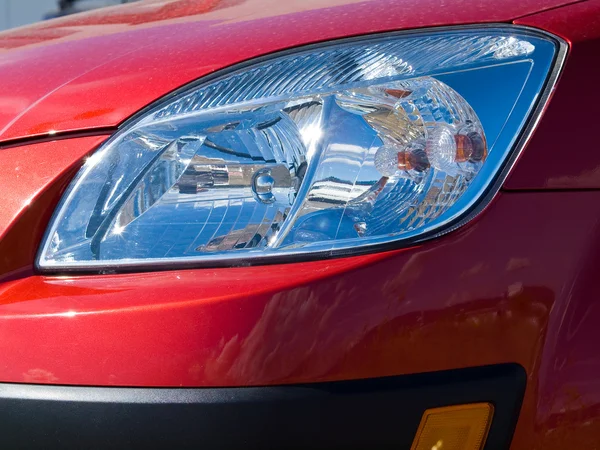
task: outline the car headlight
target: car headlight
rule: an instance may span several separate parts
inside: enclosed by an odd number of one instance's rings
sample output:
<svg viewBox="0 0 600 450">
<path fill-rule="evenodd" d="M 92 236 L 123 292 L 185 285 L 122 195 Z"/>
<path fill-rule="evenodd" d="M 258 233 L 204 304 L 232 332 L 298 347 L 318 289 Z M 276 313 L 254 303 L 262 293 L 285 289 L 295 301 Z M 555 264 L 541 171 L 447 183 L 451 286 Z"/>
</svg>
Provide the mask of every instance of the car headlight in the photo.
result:
<svg viewBox="0 0 600 450">
<path fill-rule="evenodd" d="M 273 257 L 332 255 L 377 249 L 394 241 L 405 245 L 446 231 L 463 220 L 488 193 L 500 174 L 541 97 L 547 97 L 552 73 L 556 73 L 565 44 L 547 35 L 517 27 L 500 26 L 389 34 L 309 46 L 229 70 L 168 97 L 124 125 L 105 145 L 87 160 L 64 196 L 52 220 L 38 259 L 40 269 L 130 266 L 243 260 L 250 262 Z"/>
</svg>

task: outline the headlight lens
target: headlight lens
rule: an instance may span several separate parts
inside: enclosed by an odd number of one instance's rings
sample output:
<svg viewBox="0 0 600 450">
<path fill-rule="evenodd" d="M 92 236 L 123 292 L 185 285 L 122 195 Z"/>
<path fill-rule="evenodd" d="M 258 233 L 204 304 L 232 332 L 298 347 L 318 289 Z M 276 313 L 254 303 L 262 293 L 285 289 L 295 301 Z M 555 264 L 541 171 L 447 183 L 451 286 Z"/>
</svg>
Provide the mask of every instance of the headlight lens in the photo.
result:
<svg viewBox="0 0 600 450">
<path fill-rule="evenodd" d="M 554 39 L 518 28 L 500 27 L 388 35 L 318 46 L 271 58 L 188 89 L 162 102 L 126 125 L 85 163 L 62 200 L 51 223 L 37 263 L 42 268 L 84 268 L 240 259 L 248 260 L 280 256 L 353 250 L 393 241 L 411 242 L 441 230 L 463 216 L 483 195 L 500 170 L 531 113 L 552 68 L 559 44 Z"/>
</svg>

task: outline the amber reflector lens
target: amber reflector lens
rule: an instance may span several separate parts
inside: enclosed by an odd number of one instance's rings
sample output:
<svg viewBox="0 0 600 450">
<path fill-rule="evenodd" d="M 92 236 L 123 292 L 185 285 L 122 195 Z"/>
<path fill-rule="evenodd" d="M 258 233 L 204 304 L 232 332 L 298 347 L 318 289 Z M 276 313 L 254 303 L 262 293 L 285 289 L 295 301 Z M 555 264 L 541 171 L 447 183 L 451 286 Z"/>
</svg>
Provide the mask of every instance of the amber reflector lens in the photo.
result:
<svg viewBox="0 0 600 450">
<path fill-rule="evenodd" d="M 481 450 L 485 442 L 493 414 L 493 406 L 488 403 L 479 403 L 430 409 L 426 410 L 423 416 L 414 441 L 411 450 Z"/>
</svg>

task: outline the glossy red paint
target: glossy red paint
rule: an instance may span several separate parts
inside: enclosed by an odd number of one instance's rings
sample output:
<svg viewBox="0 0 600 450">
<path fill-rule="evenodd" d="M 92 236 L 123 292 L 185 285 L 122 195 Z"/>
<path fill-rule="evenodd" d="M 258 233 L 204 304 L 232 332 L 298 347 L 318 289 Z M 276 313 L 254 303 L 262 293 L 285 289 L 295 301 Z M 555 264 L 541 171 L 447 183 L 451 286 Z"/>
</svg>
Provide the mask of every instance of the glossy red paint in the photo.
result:
<svg viewBox="0 0 600 450">
<path fill-rule="evenodd" d="M 456 0 L 450 5 L 444 0 L 302 0 L 281 2 L 277 0 L 217 1 L 178 0 L 166 2 L 151 1 L 61 19 L 0 34 L 0 70 L 3 74 L 0 89 L 0 141 L 48 134 L 52 130 L 60 132 L 88 128 L 115 126 L 147 104 L 193 80 L 227 66 L 275 51 L 315 42 L 363 34 L 429 26 L 484 22 L 506 22 L 518 17 L 565 4 L 570 0 L 505 0 L 501 9 L 494 3 L 475 0 Z"/>
<path fill-rule="evenodd" d="M 0 150 L 0 169 L 2 173 L 2 189 L 0 189 L 0 280 L 20 274 L 30 272 L 38 246 L 54 208 L 59 199 L 61 192 L 73 174 L 81 165 L 83 157 L 95 149 L 108 136 L 90 136 L 75 139 L 47 141 L 24 146 L 4 148 Z"/>
<path fill-rule="evenodd" d="M 23 213 L 26 207 L 36 202 L 36 198 L 73 166 L 79 165 L 83 157 L 88 154 L 98 145 L 105 140 L 108 136 L 94 136 L 75 139 L 56 140 L 23 146 L 4 148 L 0 150 L 0 166 L 2 170 L 2 189 L 0 189 L 0 239 L 17 216 Z"/>
<path fill-rule="evenodd" d="M 568 40 L 572 45 L 564 73 L 557 86 L 556 92 L 546 111 L 538 129 L 505 185 L 506 189 L 581 189 L 600 188 L 600 147 L 594 137 L 597 127 L 597 109 L 596 105 L 600 104 L 600 91 L 597 84 L 600 79 L 600 65 L 597 61 L 600 47 L 600 1 L 594 0 L 565 8 L 520 19 L 515 23 L 544 29 Z"/>
<path fill-rule="evenodd" d="M 184 386 L 261 385 L 373 377 L 515 361 L 528 369 L 528 386 L 514 449 L 560 448 L 552 436 L 564 434 L 573 442 L 588 443 L 566 432 L 574 426 L 585 430 L 585 421 L 599 426 L 600 386 L 597 380 L 600 309 L 594 305 L 598 287 L 594 269 L 600 243 L 600 192 L 539 194 L 503 193 L 477 221 L 457 232 L 415 248 L 369 256 L 275 266 L 175 271 L 156 273 L 95 276 L 31 276 L 0 285 L 0 381 L 98 385 Z M 564 384 L 574 372 L 575 380 Z"/>
</svg>

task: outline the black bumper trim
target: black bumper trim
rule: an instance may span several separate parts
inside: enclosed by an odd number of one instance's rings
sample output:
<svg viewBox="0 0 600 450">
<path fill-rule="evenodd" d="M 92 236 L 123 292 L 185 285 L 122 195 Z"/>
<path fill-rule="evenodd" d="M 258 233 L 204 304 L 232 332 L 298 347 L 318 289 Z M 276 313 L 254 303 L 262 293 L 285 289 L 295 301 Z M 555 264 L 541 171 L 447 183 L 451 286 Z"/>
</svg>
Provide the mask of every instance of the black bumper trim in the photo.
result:
<svg viewBox="0 0 600 450">
<path fill-rule="evenodd" d="M 525 388 L 526 376 L 523 367 L 513 364 L 441 372 L 363 380 L 269 387 L 225 388 L 128 388 L 9 384 L 0 384 L 0 440 L 3 448 L 144 448 L 265 449 L 409 449 L 423 413 L 427 408 L 474 402 L 490 402 L 494 404 L 495 412 L 485 450 L 505 450 L 509 447 Z"/>
</svg>

